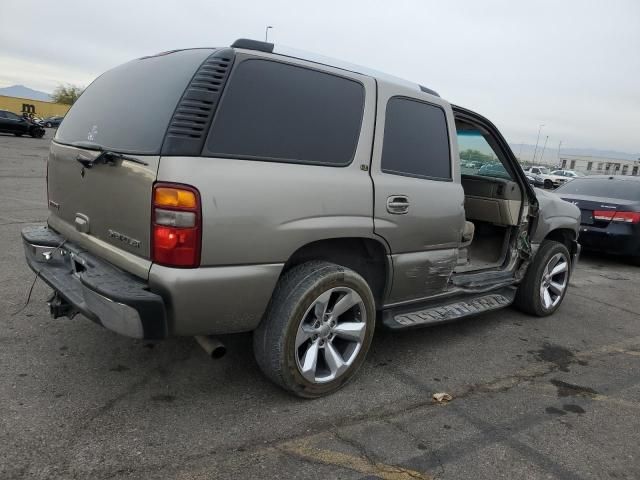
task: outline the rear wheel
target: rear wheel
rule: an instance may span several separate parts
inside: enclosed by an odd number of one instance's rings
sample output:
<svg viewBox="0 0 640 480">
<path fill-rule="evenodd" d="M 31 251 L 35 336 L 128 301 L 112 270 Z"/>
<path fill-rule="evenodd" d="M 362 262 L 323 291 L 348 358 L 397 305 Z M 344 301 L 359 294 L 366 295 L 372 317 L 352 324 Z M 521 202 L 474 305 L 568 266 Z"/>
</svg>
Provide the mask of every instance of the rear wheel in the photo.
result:
<svg viewBox="0 0 640 480">
<path fill-rule="evenodd" d="M 332 393 L 342 387 L 352 378 L 363 362 L 372 340 L 375 324 L 375 305 L 372 293 L 366 281 L 354 271 L 332 263 L 315 261 L 305 263 L 290 270 L 279 281 L 266 314 L 260 326 L 254 333 L 254 354 L 261 369 L 271 380 L 285 389 L 301 397 L 312 398 Z"/>
<path fill-rule="evenodd" d="M 554 241 L 546 240 L 542 244 L 518 289 L 514 305 L 521 310 L 532 315 L 541 316 L 550 315 L 558 309 L 567 291 L 571 269 L 571 263 L 569 251 L 565 245 Z"/>
<path fill-rule="evenodd" d="M 14 132 L 15 136 L 20 137 L 24 134 L 20 132 L 16 132 L 15 134 Z"/>
<path fill-rule="evenodd" d="M 548 179 L 544 180 L 544 188 L 547 189 L 553 189 L 554 186 L 552 181 Z"/>
</svg>

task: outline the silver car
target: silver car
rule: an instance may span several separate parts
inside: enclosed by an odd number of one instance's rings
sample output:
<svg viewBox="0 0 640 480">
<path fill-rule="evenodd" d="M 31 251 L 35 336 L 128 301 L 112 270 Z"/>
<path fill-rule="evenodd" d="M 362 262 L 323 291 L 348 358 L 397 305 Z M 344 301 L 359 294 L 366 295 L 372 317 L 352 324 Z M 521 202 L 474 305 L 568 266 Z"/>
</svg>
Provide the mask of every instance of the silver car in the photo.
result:
<svg viewBox="0 0 640 480">
<path fill-rule="evenodd" d="M 251 40 L 238 40 L 229 48 L 204 48 L 172 51 L 137 59 L 104 73 L 90 85 L 65 117 L 51 145 L 47 176 L 49 217 L 46 225 L 22 230 L 28 265 L 54 290 L 48 305 L 53 317 L 82 315 L 111 330 L 135 338 L 160 339 L 172 336 L 194 336 L 213 357 L 225 352 L 218 335 L 253 331 L 256 362 L 272 381 L 301 397 L 317 397 L 335 391 L 351 379 L 364 361 L 377 323 L 389 329 L 411 329 L 514 305 L 538 317 L 551 314 L 562 304 L 579 251 L 577 240 L 579 209 L 549 193 L 533 190 L 503 137 L 489 120 L 471 111 L 452 105 L 426 87 L 360 67 Z M 461 170 L 460 153 L 473 151 L 467 158 L 483 158 Z"/>
</svg>

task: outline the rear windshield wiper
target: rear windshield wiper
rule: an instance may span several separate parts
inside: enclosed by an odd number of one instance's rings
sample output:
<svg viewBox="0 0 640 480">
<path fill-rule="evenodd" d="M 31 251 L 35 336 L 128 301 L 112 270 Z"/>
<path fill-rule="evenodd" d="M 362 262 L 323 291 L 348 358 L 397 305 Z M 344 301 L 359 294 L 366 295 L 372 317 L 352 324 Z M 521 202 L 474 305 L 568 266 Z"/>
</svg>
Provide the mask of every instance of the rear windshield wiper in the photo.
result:
<svg viewBox="0 0 640 480">
<path fill-rule="evenodd" d="M 80 163 L 86 168 L 92 168 L 93 166 L 101 163 L 106 164 L 116 165 L 116 160 L 125 160 L 134 163 L 147 166 L 148 163 L 139 159 L 130 156 L 104 149 L 104 147 L 98 144 L 88 141 L 79 141 L 77 142 L 73 142 L 72 145 L 81 148 L 89 150 L 93 150 L 101 152 L 98 156 L 92 159 L 84 157 L 81 154 L 76 157 L 76 161 Z"/>
</svg>

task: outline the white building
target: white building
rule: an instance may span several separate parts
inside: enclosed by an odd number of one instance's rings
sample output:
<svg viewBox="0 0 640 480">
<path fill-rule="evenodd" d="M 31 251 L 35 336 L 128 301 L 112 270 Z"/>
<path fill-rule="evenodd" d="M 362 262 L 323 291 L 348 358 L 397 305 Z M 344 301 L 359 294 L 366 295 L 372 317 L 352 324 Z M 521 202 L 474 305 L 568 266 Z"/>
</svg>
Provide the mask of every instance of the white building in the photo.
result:
<svg viewBox="0 0 640 480">
<path fill-rule="evenodd" d="M 576 155 L 569 155 L 561 154 L 559 163 L 561 169 L 575 170 L 587 174 L 631 175 L 635 176 L 640 175 L 640 159 L 636 160 L 624 160 L 616 158 Z"/>
</svg>

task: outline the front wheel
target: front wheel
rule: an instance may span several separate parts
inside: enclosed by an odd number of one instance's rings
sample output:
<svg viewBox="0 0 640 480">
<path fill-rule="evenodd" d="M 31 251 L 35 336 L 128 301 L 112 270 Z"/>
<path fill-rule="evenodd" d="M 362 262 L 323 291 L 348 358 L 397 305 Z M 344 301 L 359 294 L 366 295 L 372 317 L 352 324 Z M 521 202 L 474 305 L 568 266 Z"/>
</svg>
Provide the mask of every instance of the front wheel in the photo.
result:
<svg viewBox="0 0 640 480">
<path fill-rule="evenodd" d="M 279 281 L 266 314 L 258 329 L 254 333 L 254 353 L 258 364 L 267 377 L 285 389 L 301 397 L 314 398 L 334 392 L 346 384 L 355 374 L 364 361 L 372 340 L 375 324 L 375 303 L 369 285 L 359 274 L 345 267 L 327 262 L 313 261 L 298 266 L 285 273 Z"/>
<path fill-rule="evenodd" d="M 546 240 L 542 244 L 535 257 L 528 269 L 522 282 L 518 288 L 514 304 L 519 309 L 529 314 L 542 317 L 550 315 L 558 309 L 567 292 L 571 270 L 571 263 L 569 251 L 565 245 L 554 241 Z"/>
<path fill-rule="evenodd" d="M 13 134 L 17 137 L 20 137 L 24 134 L 17 132 Z"/>
</svg>

